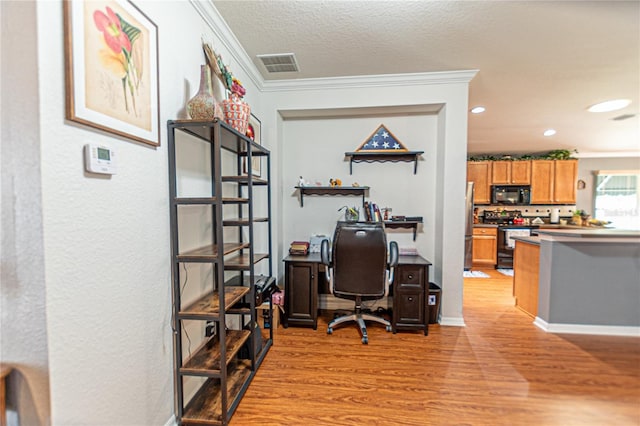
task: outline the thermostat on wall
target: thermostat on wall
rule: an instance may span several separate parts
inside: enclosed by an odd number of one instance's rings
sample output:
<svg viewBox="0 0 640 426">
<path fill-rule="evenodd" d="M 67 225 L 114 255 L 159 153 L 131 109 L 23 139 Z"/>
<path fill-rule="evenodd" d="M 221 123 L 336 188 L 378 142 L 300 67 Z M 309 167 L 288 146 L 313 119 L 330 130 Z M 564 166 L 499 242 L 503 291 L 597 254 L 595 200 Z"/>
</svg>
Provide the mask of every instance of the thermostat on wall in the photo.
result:
<svg viewBox="0 0 640 426">
<path fill-rule="evenodd" d="M 85 162 L 85 168 L 88 172 L 113 175 L 116 174 L 116 169 L 115 154 L 113 150 L 107 147 L 94 144 L 87 144 L 84 146 Z"/>
</svg>

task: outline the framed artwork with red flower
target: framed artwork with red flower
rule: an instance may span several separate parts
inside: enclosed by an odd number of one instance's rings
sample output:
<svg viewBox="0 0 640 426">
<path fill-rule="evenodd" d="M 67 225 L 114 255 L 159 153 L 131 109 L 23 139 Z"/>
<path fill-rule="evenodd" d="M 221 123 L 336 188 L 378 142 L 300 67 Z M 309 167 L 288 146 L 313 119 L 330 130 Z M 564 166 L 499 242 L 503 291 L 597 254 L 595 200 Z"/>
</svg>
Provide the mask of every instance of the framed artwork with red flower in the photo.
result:
<svg viewBox="0 0 640 426">
<path fill-rule="evenodd" d="M 131 1 L 121 0 L 99 1 L 64 0 L 66 102 L 66 119 L 156 147 L 160 145 L 158 64 L 158 27 L 139 9 Z"/>
</svg>

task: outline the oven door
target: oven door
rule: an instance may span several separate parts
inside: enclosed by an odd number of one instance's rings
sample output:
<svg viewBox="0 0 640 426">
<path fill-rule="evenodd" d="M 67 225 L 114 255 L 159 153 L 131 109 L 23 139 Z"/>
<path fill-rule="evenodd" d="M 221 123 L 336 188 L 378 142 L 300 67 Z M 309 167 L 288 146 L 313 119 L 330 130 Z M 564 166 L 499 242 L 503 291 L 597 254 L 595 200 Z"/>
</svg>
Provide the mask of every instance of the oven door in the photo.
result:
<svg viewBox="0 0 640 426">
<path fill-rule="evenodd" d="M 531 228 L 524 227 L 504 226 L 500 226 L 498 229 L 497 252 L 497 268 L 513 269 L 513 253 L 515 245 L 515 241 L 511 237 L 520 236 L 531 236 Z"/>
</svg>

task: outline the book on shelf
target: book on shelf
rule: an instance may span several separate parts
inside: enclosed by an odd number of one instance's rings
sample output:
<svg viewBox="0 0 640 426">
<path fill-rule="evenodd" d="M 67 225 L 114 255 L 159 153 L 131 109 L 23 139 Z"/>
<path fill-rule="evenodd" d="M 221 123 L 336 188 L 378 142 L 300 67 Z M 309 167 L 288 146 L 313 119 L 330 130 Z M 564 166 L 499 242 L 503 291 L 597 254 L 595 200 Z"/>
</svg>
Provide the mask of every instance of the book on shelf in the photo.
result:
<svg viewBox="0 0 640 426">
<path fill-rule="evenodd" d="M 370 222 L 382 222 L 382 215 L 379 208 L 377 204 L 373 202 L 365 202 L 364 207 L 365 214 L 366 216 L 366 220 Z"/>
<path fill-rule="evenodd" d="M 293 255 L 307 255 L 309 250 L 309 242 L 305 241 L 293 241 L 290 246 L 289 253 Z"/>
</svg>

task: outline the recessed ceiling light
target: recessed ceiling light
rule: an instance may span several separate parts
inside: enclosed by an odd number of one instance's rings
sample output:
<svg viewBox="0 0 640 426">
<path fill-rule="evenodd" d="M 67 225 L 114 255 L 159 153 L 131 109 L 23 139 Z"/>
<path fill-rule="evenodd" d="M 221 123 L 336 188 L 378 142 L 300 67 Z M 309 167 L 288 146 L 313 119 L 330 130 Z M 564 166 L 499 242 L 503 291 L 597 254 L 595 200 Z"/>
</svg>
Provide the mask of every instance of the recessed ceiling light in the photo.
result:
<svg viewBox="0 0 640 426">
<path fill-rule="evenodd" d="M 481 106 L 477 106 L 471 109 L 471 113 L 476 114 L 477 114 L 481 113 L 485 111 L 485 107 Z"/>
<path fill-rule="evenodd" d="M 543 135 L 547 137 L 552 136 L 556 134 L 556 130 L 552 129 L 548 129 L 544 131 Z"/>
<path fill-rule="evenodd" d="M 603 102 L 593 105 L 588 108 L 588 111 L 593 112 L 608 112 L 618 110 L 624 108 L 630 104 L 632 100 L 626 99 L 618 99 L 616 100 L 612 100 Z"/>
</svg>

